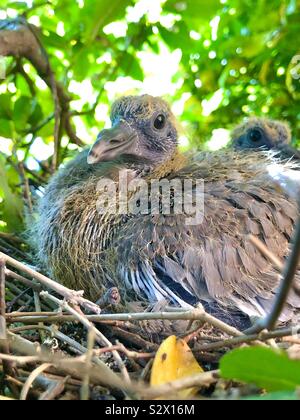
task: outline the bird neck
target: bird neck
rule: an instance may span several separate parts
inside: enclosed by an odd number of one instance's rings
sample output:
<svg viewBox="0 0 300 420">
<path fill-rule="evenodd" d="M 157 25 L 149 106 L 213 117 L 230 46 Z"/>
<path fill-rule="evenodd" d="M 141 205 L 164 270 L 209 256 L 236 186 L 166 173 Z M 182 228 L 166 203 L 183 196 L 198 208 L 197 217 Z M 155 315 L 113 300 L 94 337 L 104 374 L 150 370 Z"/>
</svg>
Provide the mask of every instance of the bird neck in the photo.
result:
<svg viewBox="0 0 300 420">
<path fill-rule="evenodd" d="M 181 169 L 186 161 L 186 157 L 177 150 L 170 155 L 166 157 L 165 155 L 161 156 L 157 155 L 154 160 L 154 158 L 148 159 L 144 157 L 139 157 L 131 155 L 123 155 L 122 158 L 115 162 L 115 166 L 123 169 L 127 169 L 135 172 L 137 176 L 144 177 L 151 176 L 159 177 L 163 177 L 177 170 Z"/>
<path fill-rule="evenodd" d="M 170 174 L 175 173 L 179 171 L 186 166 L 187 160 L 187 156 L 177 150 L 167 159 L 163 159 L 165 160 L 158 162 L 158 164 L 153 167 L 151 172 L 148 174 L 152 177 L 150 178 L 160 179 L 164 178 L 170 175 Z"/>
</svg>

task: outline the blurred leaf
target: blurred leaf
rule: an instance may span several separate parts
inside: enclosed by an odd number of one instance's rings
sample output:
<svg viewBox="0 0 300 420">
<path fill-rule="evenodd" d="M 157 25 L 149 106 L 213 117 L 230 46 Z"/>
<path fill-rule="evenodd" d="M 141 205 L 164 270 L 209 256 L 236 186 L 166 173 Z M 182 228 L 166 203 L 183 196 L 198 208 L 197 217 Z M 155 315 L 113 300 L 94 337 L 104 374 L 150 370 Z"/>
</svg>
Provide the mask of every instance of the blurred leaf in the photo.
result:
<svg viewBox="0 0 300 420">
<path fill-rule="evenodd" d="M 221 5 L 220 0 L 212 0 L 208 1 L 204 0 L 168 0 L 164 6 L 164 9 L 172 13 L 176 12 L 182 15 L 183 17 L 195 20 L 201 21 L 206 21 L 214 17 L 214 16 L 222 6 Z"/>
<path fill-rule="evenodd" d="M 21 199 L 17 195 L 13 193 L 9 183 L 6 171 L 4 160 L 0 156 L 0 190 L 4 194 L 3 211 L 3 218 L 7 225 L 9 231 L 14 232 L 22 230 L 22 218 L 23 204 Z"/>
<path fill-rule="evenodd" d="M 158 386 L 171 381 L 198 374 L 203 372 L 203 370 L 195 359 L 191 350 L 185 341 L 173 336 L 171 336 L 162 343 L 156 355 L 153 365 L 151 375 L 151 386 Z M 197 393 L 197 389 L 193 388 L 180 391 L 178 396 L 183 399 L 191 397 Z"/>
<path fill-rule="evenodd" d="M 173 13 L 178 13 L 182 15 L 185 19 L 189 19 L 195 21 L 201 22 L 202 21 L 207 22 L 208 20 L 213 18 L 222 7 L 220 0 L 208 0 L 210 1 L 202 0 L 168 0 L 164 6 L 164 10 Z"/>
<path fill-rule="evenodd" d="M 65 45 L 65 41 L 64 38 L 56 34 L 55 32 L 51 31 L 47 31 L 47 34 L 42 33 L 41 35 L 41 39 L 43 44 L 46 48 L 49 47 L 51 47 L 59 49 L 64 49 Z"/>
<path fill-rule="evenodd" d="M 14 137 L 13 130 L 13 122 L 9 120 L 0 118 L 0 137 L 8 138 L 9 139 Z"/>
<path fill-rule="evenodd" d="M 251 39 L 245 39 L 242 45 L 242 51 L 243 49 L 242 55 L 247 58 L 251 58 L 256 56 L 261 52 L 265 50 L 265 46 L 266 42 L 265 34 L 259 34 L 252 36 Z"/>
<path fill-rule="evenodd" d="M 28 3 L 27 3 L 23 1 L 9 1 L 8 3 L 8 7 L 11 8 L 18 10 L 24 10 L 28 8 Z"/>
<path fill-rule="evenodd" d="M 181 48 L 184 53 L 191 53 L 195 50 L 196 44 L 194 40 L 190 36 L 190 32 L 188 28 L 184 22 L 177 22 L 173 28 L 169 30 L 160 25 L 159 30 L 162 37 L 165 42 L 170 48 L 174 50 L 180 48 Z"/>
<path fill-rule="evenodd" d="M 14 105 L 13 116 L 14 123 L 17 130 L 24 130 L 26 124 L 31 113 L 32 101 L 33 100 L 29 97 L 25 96 L 20 96 L 22 97 L 18 98 Z"/>
<path fill-rule="evenodd" d="M 130 75 L 134 79 L 143 81 L 144 77 L 143 69 L 141 67 L 139 62 L 137 58 L 131 54 L 127 53 L 123 53 L 122 58 L 120 62 L 120 66 L 123 70 L 124 71 L 124 75 L 126 76 Z"/>
<path fill-rule="evenodd" d="M 285 353 L 278 353 L 268 348 L 260 347 L 251 347 L 234 350 L 223 357 L 220 364 L 221 374 L 223 378 L 233 380 L 254 384 L 257 386 L 270 392 L 283 391 L 295 391 L 300 385 L 300 361 L 290 360 Z"/>
<path fill-rule="evenodd" d="M 28 121 L 33 127 L 39 124 L 43 119 L 43 112 L 41 107 L 39 103 L 35 100 L 33 100 L 31 104 L 31 110 L 30 115 Z"/>
<path fill-rule="evenodd" d="M 84 33 L 84 38 L 88 43 L 94 40 L 99 33 L 101 29 L 109 23 L 116 20 L 123 15 L 126 8 L 131 2 L 131 0 L 90 0 L 85 2 L 85 4 L 81 11 L 82 20 L 86 23 L 86 29 Z"/>
<path fill-rule="evenodd" d="M 12 110 L 13 106 L 12 104 L 11 95 L 9 94 L 1 94 L 0 97 L 0 118 L 9 118 L 9 120 L 12 116 Z"/>
</svg>

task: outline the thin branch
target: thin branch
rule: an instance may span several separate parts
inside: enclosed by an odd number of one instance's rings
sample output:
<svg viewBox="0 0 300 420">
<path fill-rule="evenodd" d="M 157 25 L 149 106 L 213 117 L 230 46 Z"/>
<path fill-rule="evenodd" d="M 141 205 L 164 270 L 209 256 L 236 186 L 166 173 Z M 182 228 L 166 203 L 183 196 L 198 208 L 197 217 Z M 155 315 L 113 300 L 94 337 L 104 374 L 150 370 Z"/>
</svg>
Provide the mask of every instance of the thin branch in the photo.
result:
<svg viewBox="0 0 300 420">
<path fill-rule="evenodd" d="M 16 245 L 20 245 L 24 243 L 24 241 L 20 238 L 12 234 L 3 232 L 0 232 L 0 238 L 2 238 L 11 242 L 15 243 Z"/>
<path fill-rule="evenodd" d="M 84 372 L 84 363 L 77 358 L 64 357 L 64 358 L 57 354 L 52 354 L 44 349 L 42 353 L 40 347 L 37 343 L 33 343 L 20 336 L 8 332 L 8 339 L 10 347 L 15 353 L 31 356 L 39 357 L 39 362 L 50 363 L 54 365 L 58 372 L 69 375 L 78 379 L 82 380 L 86 372 Z M 97 363 L 93 367 L 91 374 L 91 379 L 92 383 L 104 385 L 114 388 L 123 389 L 132 389 L 125 381 L 120 379 L 105 363 L 98 359 Z M 0 348 L 2 348 L 1 341 L 0 342 Z"/>
<path fill-rule="evenodd" d="M 21 162 L 18 163 L 19 174 L 23 183 L 23 193 L 25 202 L 27 203 L 28 209 L 31 215 L 33 212 L 33 205 L 31 195 L 31 193 L 28 180 L 26 175 L 25 172 L 24 164 Z"/>
<path fill-rule="evenodd" d="M 14 279 L 18 281 L 28 287 L 37 292 L 41 292 L 42 290 L 41 286 L 22 276 L 8 269 L 6 269 L 5 273 L 8 278 Z"/>
<path fill-rule="evenodd" d="M 260 240 L 256 237 L 252 235 L 248 235 L 250 236 L 248 237 L 250 241 L 262 254 L 265 257 L 281 272 L 284 270 L 284 264 L 270 251 L 268 249 L 261 240 Z"/>
<path fill-rule="evenodd" d="M 153 399 L 160 398 L 167 395 L 172 396 L 182 389 L 186 389 L 196 387 L 207 387 L 217 382 L 220 378 L 219 371 L 213 371 L 202 373 L 173 381 L 166 384 L 155 387 L 149 388 L 141 392 L 143 397 L 149 399 Z"/>
<path fill-rule="evenodd" d="M 152 312 L 130 313 L 103 314 L 99 315 L 87 315 L 86 318 L 93 323 L 120 321 L 129 322 L 138 321 L 161 320 L 168 320 L 170 321 L 175 320 L 200 321 L 205 322 L 226 333 L 233 336 L 239 336 L 243 334 L 236 329 L 209 315 L 203 310 L 199 309 L 195 309 L 190 311 L 168 312 Z M 52 316 L 37 316 L 19 317 L 18 315 L 18 322 L 26 323 L 41 322 L 50 322 L 57 323 L 72 322 L 76 321 L 76 317 L 65 315 L 57 315 L 53 314 Z M 7 322 L 13 322 L 14 318 L 14 314 L 7 314 Z"/>
<path fill-rule="evenodd" d="M 76 305 L 82 306 L 85 309 L 94 313 L 98 314 L 102 311 L 97 305 L 87 300 L 82 297 L 83 292 L 79 292 L 73 291 L 58 283 L 39 273 L 5 254 L 0 252 L 0 256 L 5 262 L 7 264 L 12 266 L 18 270 L 22 271 L 36 280 L 48 288 L 56 292 L 67 300 Z"/>
<path fill-rule="evenodd" d="M 88 330 L 87 351 L 85 357 L 85 362 L 87 369 L 86 375 L 83 379 L 83 381 L 81 389 L 81 400 L 85 401 L 89 400 L 89 396 L 90 390 L 89 391 L 90 383 L 90 377 L 89 372 L 92 365 L 93 351 L 94 346 L 95 342 L 95 332 L 92 328 Z"/>
<path fill-rule="evenodd" d="M 112 343 L 97 329 L 95 327 L 87 318 L 84 314 L 81 314 L 72 308 L 65 302 L 61 301 L 53 296 L 52 296 L 47 292 L 41 292 L 41 296 L 45 297 L 51 300 L 75 317 L 79 321 L 83 324 L 88 331 L 94 331 L 96 341 L 101 345 L 112 347 Z M 131 381 L 129 375 L 125 366 L 122 359 L 117 351 L 113 351 L 112 353 L 121 372 L 126 382 L 130 383 Z"/>
<path fill-rule="evenodd" d="M 32 385 L 36 378 L 43 372 L 53 365 L 49 363 L 44 363 L 33 371 L 29 376 L 27 379 L 21 392 L 20 399 L 21 400 L 26 400 L 27 398 L 28 392 L 29 392 Z"/>
<path fill-rule="evenodd" d="M 5 290 L 5 261 L 0 257 L 0 342 L 2 342 L 2 347 L 5 355 L 9 355 L 10 351 L 9 344 L 7 340 L 5 315 L 6 311 Z M 15 377 L 15 370 L 12 363 L 8 360 L 2 359 L 3 368 L 5 376 L 7 375 Z M 18 395 L 18 389 L 15 385 L 11 384 L 9 386 L 15 397 L 19 396 Z"/>
<path fill-rule="evenodd" d="M 23 16 L 15 19 L 7 19 L 0 21 L 0 55 L 5 56 L 12 56 L 18 58 L 23 57 L 30 61 L 40 76 L 50 88 L 52 92 L 54 103 L 55 129 L 54 136 L 55 149 L 52 168 L 56 167 L 58 163 L 59 148 L 61 132 L 61 122 L 63 121 L 66 132 L 71 133 L 70 112 L 69 108 L 71 98 L 66 94 L 62 85 L 55 80 L 54 72 L 52 71 L 49 59 L 47 54 L 39 39 L 38 30 L 34 25 L 29 24 Z M 71 135 L 70 140 L 81 147 L 85 144 L 76 136 Z"/>
<path fill-rule="evenodd" d="M 300 331 L 300 325 L 291 328 L 279 329 L 272 332 L 265 332 L 263 331 L 259 333 L 250 335 L 242 335 L 239 337 L 230 338 L 230 339 L 221 340 L 217 342 L 201 345 L 196 347 L 196 353 L 202 352 L 215 351 L 213 350 L 223 349 L 240 345 L 244 344 L 248 344 L 256 341 L 265 342 L 271 339 L 278 339 L 291 336 L 291 335 L 295 334 L 295 331 Z"/>
</svg>

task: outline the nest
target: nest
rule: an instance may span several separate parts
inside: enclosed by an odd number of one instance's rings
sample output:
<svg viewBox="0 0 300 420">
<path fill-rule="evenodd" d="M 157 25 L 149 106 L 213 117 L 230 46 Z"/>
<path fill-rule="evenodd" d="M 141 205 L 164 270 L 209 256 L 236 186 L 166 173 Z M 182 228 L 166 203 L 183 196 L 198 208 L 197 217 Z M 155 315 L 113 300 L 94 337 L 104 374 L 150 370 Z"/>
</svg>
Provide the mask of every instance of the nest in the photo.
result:
<svg viewBox="0 0 300 420">
<path fill-rule="evenodd" d="M 190 346 L 195 356 L 206 372 L 198 377 L 199 392 L 197 396 L 217 398 L 252 394 L 253 389 L 220 380 L 216 368 L 221 357 L 230 349 L 260 340 L 266 342 L 272 338 L 277 338 L 280 346 L 289 348 L 293 339 L 281 340 L 291 335 L 292 329 L 287 328 L 262 335 L 246 336 L 228 325 L 205 313 L 202 309 L 188 312 L 148 312 L 139 305 L 139 312 L 132 313 L 124 312 L 124 307 L 120 306 L 120 297 L 116 289 L 108 290 L 99 302 L 103 312 L 97 314 L 101 308 L 85 299 L 80 292 L 68 289 L 35 271 L 30 263 L 30 255 L 22 241 L 16 238 L 1 236 L 0 268 L 1 290 L 5 290 L 6 294 L 1 294 L 1 345 L 0 369 L 2 377 L 0 384 L 0 399 L 21 398 L 19 399 L 64 400 L 86 399 L 107 400 L 118 400 L 126 398 L 139 399 L 151 399 L 173 394 L 188 386 L 187 382 L 176 381 L 163 387 L 149 387 L 149 374 L 154 356 L 160 344 L 170 333 L 169 327 L 173 328 L 176 323 L 181 323 L 181 336 Z"/>
</svg>

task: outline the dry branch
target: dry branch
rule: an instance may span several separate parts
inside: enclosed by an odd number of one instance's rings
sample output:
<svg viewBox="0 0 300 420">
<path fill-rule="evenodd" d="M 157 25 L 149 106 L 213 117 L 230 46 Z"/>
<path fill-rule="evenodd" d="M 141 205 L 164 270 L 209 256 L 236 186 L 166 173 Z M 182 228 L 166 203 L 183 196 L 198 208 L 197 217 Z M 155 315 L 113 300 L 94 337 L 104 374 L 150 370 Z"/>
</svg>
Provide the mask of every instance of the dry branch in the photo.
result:
<svg viewBox="0 0 300 420">
<path fill-rule="evenodd" d="M 0 56 L 12 56 L 18 58 L 24 58 L 31 62 L 39 75 L 51 89 L 53 97 L 54 105 L 55 126 L 54 139 L 55 146 L 53 164 L 53 168 L 57 168 L 61 133 L 60 127 L 63 122 L 66 133 L 70 136 L 70 141 L 80 146 L 84 146 L 84 144 L 74 133 L 70 119 L 71 115 L 69 107 L 71 98 L 66 94 L 62 85 L 56 81 L 54 74 L 52 70 L 48 56 L 39 39 L 39 29 L 33 25 L 29 24 L 22 16 L 15 19 L 7 19 L 0 21 Z"/>
<path fill-rule="evenodd" d="M 95 304 L 87 300 L 82 297 L 83 292 L 79 292 L 73 291 L 58 283 L 39 273 L 5 254 L 0 252 L 0 258 L 2 258 L 5 263 L 25 273 L 36 280 L 45 287 L 50 289 L 56 292 L 67 300 L 73 304 L 81 306 L 87 310 L 97 314 L 101 313 L 101 309 Z"/>
</svg>

